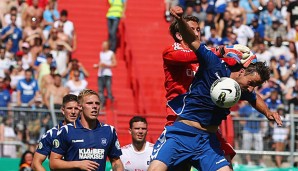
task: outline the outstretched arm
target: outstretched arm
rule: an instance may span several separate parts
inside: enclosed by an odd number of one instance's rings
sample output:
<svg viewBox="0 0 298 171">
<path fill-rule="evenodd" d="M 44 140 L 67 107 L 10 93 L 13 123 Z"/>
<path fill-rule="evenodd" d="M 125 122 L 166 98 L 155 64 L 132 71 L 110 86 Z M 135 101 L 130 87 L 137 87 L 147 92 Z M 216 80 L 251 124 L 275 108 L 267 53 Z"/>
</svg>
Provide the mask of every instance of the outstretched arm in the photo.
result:
<svg viewBox="0 0 298 171">
<path fill-rule="evenodd" d="M 264 101 L 261 97 L 260 95 L 256 94 L 256 101 L 252 103 L 250 103 L 254 108 L 266 116 L 268 120 L 272 120 L 276 122 L 278 126 L 282 126 L 282 122 L 280 117 L 278 113 L 276 112 L 274 112 L 270 111 L 270 110 Z"/>
<path fill-rule="evenodd" d="M 113 171 L 123 171 L 124 169 L 124 167 L 119 157 L 118 158 L 114 158 L 110 159 L 111 161 Z"/>
<path fill-rule="evenodd" d="M 182 14 L 183 16 L 183 11 L 181 7 L 177 6 L 170 8 L 170 11 L 173 16 L 178 22 L 179 31 L 182 36 L 183 40 L 187 43 L 192 50 L 195 51 L 200 47 L 200 36 L 197 37 L 194 32 L 189 26 L 185 20 L 183 19 Z"/>
</svg>

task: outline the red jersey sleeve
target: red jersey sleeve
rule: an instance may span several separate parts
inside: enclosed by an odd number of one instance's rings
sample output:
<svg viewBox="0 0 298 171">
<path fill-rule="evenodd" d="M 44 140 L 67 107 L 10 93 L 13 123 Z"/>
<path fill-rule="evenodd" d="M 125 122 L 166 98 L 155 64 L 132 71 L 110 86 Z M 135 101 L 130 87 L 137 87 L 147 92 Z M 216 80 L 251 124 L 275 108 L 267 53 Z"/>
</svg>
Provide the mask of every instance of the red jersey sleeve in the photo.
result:
<svg viewBox="0 0 298 171">
<path fill-rule="evenodd" d="M 177 43 L 174 43 L 174 44 L 170 46 L 163 51 L 163 58 L 164 62 L 169 64 L 176 65 L 183 65 L 193 63 L 197 63 L 198 61 L 196 56 L 194 52 L 191 50 L 187 48 L 183 48 L 181 44 Z"/>
</svg>

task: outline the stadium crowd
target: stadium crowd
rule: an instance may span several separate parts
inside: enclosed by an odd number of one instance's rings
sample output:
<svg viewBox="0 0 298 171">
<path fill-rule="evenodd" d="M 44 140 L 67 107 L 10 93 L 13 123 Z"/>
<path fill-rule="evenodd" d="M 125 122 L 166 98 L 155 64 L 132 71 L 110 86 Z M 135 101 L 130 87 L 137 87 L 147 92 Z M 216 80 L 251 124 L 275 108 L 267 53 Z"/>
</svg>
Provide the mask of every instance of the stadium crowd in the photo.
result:
<svg viewBox="0 0 298 171">
<path fill-rule="evenodd" d="M 57 11 L 57 0 L 18 0 L 16 1 L 0 1 L 0 23 L 1 27 L 0 52 L 0 107 L 14 108 L 12 107 L 42 108 L 49 109 L 51 96 L 55 96 L 54 101 L 55 108 L 59 109 L 62 104 L 62 97 L 68 93 L 77 94 L 89 85 L 85 78 L 89 76 L 88 70 L 78 60 L 71 57 L 72 52 L 76 50 L 77 42 L 74 23 L 68 20 L 68 10 Z M 298 1 L 289 0 L 165 0 L 165 19 L 169 22 L 173 21 L 169 11 L 170 7 L 178 4 L 186 10 L 185 15 L 193 15 L 199 18 L 201 22 L 201 39 L 209 47 L 224 45 L 242 44 L 248 46 L 256 54 L 259 61 L 264 61 L 270 66 L 272 75 L 269 81 L 257 90 L 265 100 L 271 110 L 279 111 L 284 118 L 288 118 L 289 104 L 295 104 L 295 113 L 298 114 L 298 72 L 297 68 L 298 60 L 298 17 L 297 13 Z M 237 125 L 238 134 L 246 132 L 236 137 L 235 149 L 250 149 L 252 142 L 251 136 L 257 137 L 259 143 L 252 148 L 260 150 L 264 149 L 264 141 L 271 141 L 275 150 L 282 151 L 287 147 L 285 143 L 289 133 L 287 122 L 284 122 L 284 129 L 275 127 L 277 125 L 253 121 L 241 122 Z M 22 122 L 15 124 L 17 128 L 12 128 L 12 119 L 8 112 L 0 111 L 1 122 L 0 133 L 9 132 L 8 139 L 13 140 L 21 140 L 29 146 L 34 145 L 43 133 L 54 125 L 51 122 L 50 115 L 46 114 L 37 120 L 28 125 Z M 261 115 L 244 103 L 240 103 L 233 111 L 234 117 L 244 117 L 257 118 Z M 7 157 L 13 157 L 20 156 L 12 146 L 7 146 L 9 151 L 4 151 L 0 153 Z M 277 157 L 276 162 L 277 166 L 281 165 L 281 159 Z M 251 163 L 250 156 L 246 156 L 247 164 Z M 286 135 L 277 137 L 273 135 Z M 263 164 L 261 158 L 259 163 Z M 5 139 L 0 136 L 0 140 Z"/>
</svg>

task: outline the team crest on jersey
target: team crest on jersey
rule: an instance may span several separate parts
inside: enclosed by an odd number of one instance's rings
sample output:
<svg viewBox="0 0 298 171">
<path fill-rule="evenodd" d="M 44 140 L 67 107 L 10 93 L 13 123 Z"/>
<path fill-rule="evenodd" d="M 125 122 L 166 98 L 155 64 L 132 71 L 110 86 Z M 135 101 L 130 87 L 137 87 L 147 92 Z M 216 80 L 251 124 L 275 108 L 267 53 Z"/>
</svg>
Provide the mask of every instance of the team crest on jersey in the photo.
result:
<svg viewBox="0 0 298 171">
<path fill-rule="evenodd" d="M 107 144 L 107 139 L 105 138 L 101 138 L 101 144 L 104 146 L 108 145 Z"/>
<path fill-rule="evenodd" d="M 60 143 L 58 139 L 54 139 L 53 142 L 53 146 L 54 148 L 58 148 L 60 145 Z"/>
<path fill-rule="evenodd" d="M 38 149 L 42 149 L 43 147 L 43 146 L 42 142 L 39 142 L 38 147 Z"/>
<path fill-rule="evenodd" d="M 120 142 L 119 144 L 118 138 L 115 143 L 116 148 L 119 150 L 121 149 L 120 146 Z"/>
</svg>

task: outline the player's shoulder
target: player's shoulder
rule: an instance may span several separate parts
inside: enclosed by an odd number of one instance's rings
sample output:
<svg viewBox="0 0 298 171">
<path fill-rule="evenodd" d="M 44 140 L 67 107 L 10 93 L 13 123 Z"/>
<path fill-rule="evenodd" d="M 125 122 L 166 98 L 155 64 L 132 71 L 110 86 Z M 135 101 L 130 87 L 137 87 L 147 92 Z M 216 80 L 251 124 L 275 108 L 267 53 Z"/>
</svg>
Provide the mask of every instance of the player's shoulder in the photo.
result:
<svg viewBox="0 0 298 171">
<path fill-rule="evenodd" d="M 121 146 L 121 150 L 127 150 L 131 148 L 132 148 L 132 144 L 128 144 L 126 145 L 122 147 Z"/>
<path fill-rule="evenodd" d="M 150 142 L 148 142 L 150 148 L 151 146 L 153 149 L 154 145 L 154 144 Z"/>
<path fill-rule="evenodd" d="M 55 133 L 56 134 L 58 130 L 58 127 L 56 126 L 48 130 L 41 136 L 41 140 L 47 138 L 53 137 Z"/>
<path fill-rule="evenodd" d="M 102 126 L 102 128 L 107 130 L 111 131 L 111 133 L 115 132 L 116 131 L 114 126 L 107 124 L 100 123 Z"/>
</svg>

